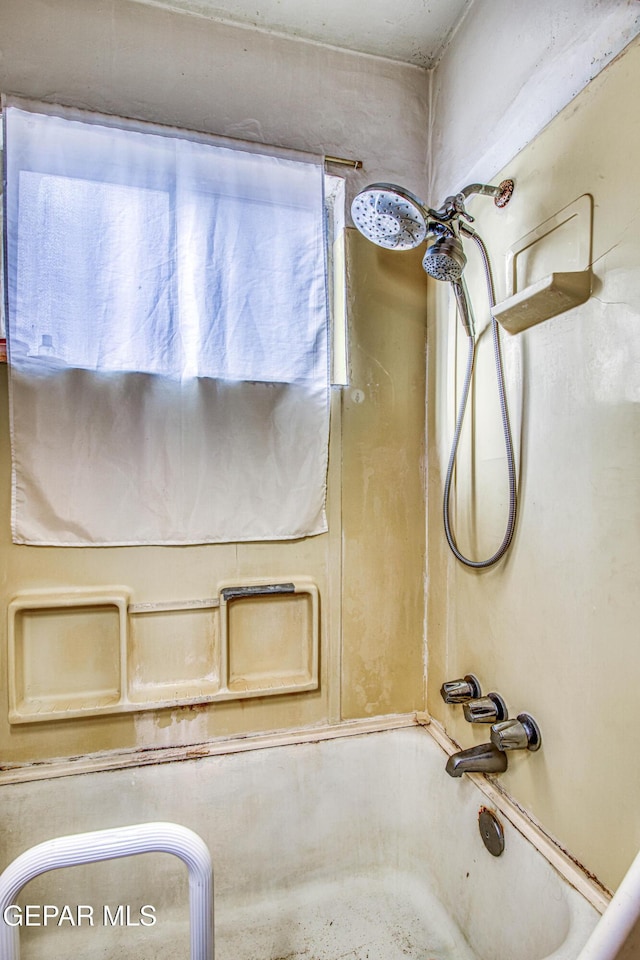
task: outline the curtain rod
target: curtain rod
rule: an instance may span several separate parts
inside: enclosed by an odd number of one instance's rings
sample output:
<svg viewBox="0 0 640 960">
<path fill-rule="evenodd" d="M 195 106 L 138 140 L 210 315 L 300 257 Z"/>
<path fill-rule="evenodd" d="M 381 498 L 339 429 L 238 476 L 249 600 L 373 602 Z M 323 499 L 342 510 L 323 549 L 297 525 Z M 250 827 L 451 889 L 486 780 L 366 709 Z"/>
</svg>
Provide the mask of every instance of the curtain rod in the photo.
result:
<svg viewBox="0 0 640 960">
<path fill-rule="evenodd" d="M 326 155 L 324 159 L 326 165 L 328 163 L 349 166 L 355 169 L 362 169 L 362 161 L 358 160 L 330 156 Z"/>
</svg>

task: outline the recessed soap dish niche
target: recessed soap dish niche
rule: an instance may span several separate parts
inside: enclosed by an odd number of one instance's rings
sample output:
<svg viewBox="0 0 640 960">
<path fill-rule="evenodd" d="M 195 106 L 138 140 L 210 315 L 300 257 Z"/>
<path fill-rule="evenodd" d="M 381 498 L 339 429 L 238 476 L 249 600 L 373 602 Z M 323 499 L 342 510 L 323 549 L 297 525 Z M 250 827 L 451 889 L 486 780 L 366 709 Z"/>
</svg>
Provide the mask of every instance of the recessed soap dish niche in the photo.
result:
<svg viewBox="0 0 640 960">
<path fill-rule="evenodd" d="M 507 332 L 517 333 L 568 310 L 585 302 L 590 297 L 592 278 L 591 263 L 593 200 L 589 194 L 584 194 L 516 242 L 507 252 L 507 298 L 494 307 L 493 314 Z"/>
<path fill-rule="evenodd" d="M 10 602 L 8 609 L 8 651 L 9 723 L 20 724 L 155 709 L 210 702 L 299 693 L 319 688 L 320 606 L 318 586 L 306 577 L 295 577 L 276 581 L 263 579 L 221 584 L 215 597 L 199 600 L 131 603 L 128 588 L 23 593 Z M 169 665 L 178 648 L 183 652 L 179 673 L 174 676 Z M 194 615 L 199 622 L 194 633 Z"/>
<path fill-rule="evenodd" d="M 126 651 L 128 595 L 125 591 L 25 593 L 11 601 L 8 608 L 8 645 L 9 721 L 14 723 L 75 717 L 121 710 L 126 687 Z"/>
<path fill-rule="evenodd" d="M 265 582 L 239 587 L 233 584 L 223 585 L 220 590 L 220 616 L 222 660 L 222 676 L 225 681 L 224 696 L 230 700 L 253 696 L 282 694 L 317 689 L 319 682 L 319 593 L 315 583 L 299 580 L 279 583 Z"/>
</svg>

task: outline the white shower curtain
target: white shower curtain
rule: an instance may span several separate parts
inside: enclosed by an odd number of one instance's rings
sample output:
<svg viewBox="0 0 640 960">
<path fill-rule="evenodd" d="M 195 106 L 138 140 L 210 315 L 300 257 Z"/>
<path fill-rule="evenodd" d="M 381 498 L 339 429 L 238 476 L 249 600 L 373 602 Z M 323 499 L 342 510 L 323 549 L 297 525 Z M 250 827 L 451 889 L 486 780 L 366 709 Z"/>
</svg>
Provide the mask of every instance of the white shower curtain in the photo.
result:
<svg viewBox="0 0 640 960">
<path fill-rule="evenodd" d="M 12 518 L 16 543 L 68 545 L 197 543 L 296 538 L 326 530 L 324 509 L 329 421 L 328 340 L 322 163 L 319 158 L 268 155 L 247 144 L 237 144 L 21 101 L 5 103 L 7 289 L 13 485 Z"/>
</svg>

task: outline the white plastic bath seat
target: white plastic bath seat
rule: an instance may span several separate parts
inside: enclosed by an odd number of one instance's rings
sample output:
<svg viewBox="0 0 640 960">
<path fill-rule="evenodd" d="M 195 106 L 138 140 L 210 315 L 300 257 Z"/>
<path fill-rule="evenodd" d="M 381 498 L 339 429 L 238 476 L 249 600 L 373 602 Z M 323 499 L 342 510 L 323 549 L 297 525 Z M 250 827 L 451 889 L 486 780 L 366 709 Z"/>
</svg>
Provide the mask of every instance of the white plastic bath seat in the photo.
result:
<svg viewBox="0 0 640 960">
<path fill-rule="evenodd" d="M 11 905 L 27 882 L 43 873 L 59 868 L 119 858 L 147 852 L 165 852 L 175 855 L 186 864 L 189 874 L 191 960 L 214 960 L 213 923 L 213 874 L 210 853 L 205 843 L 196 833 L 181 825 L 168 822 L 150 822 L 142 824 L 59 837 L 34 846 L 16 858 L 0 876 L 0 960 L 19 960 L 19 928 L 8 925 L 4 920 L 5 909 Z"/>
</svg>

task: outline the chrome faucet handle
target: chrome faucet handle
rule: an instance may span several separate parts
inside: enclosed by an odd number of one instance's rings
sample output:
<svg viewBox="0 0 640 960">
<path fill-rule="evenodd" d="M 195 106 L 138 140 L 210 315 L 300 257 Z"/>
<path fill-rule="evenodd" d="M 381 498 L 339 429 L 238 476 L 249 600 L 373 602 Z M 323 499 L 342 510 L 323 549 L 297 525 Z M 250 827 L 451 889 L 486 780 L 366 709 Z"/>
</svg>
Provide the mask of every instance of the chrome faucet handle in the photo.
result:
<svg viewBox="0 0 640 960">
<path fill-rule="evenodd" d="M 539 728 L 534 719 L 529 714 L 523 713 L 518 715 L 517 719 L 508 719 L 493 725 L 491 729 L 491 742 L 499 749 L 505 751 L 519 749 L 527 749 L 533 752 L 538 750 L 541 745 L 541 736 Z"/>
<path fill-rule="evenodd" d="M 499 694 L 492 692 L 483 697 L 466 702 L 464 706 L 464 716 L 467 721 L 471 723 L 494 723 L 506 720 L 508 716 L 508 711 L 505 702 Z"/>
<path fill-rule="evenodd" d="M 479 682 L 474 675 L 469 674 L 462 679 L 445 682 L 442 686 L 440 692 L 445 703 L 464 703 L 481 697 L 481 690 Z"/>
</svg>

